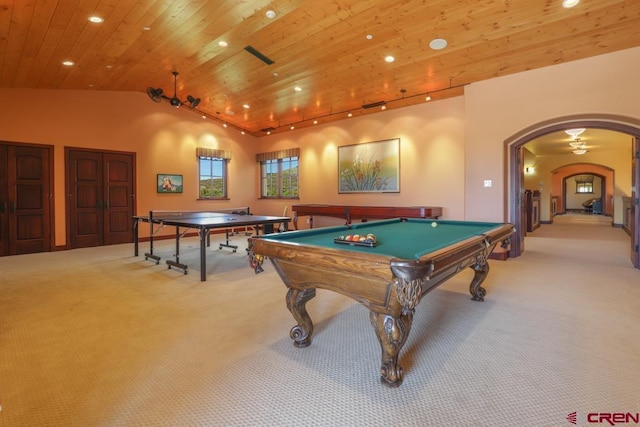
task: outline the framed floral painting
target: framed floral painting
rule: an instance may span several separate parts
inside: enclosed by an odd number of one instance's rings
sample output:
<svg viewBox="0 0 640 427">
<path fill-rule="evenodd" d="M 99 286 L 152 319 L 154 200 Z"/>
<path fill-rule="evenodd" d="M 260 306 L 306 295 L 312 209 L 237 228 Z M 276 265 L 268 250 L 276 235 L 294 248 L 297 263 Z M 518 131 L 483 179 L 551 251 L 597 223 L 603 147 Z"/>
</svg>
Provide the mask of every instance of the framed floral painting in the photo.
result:
<svg viewBox="0 0 640 427">
<path fill-rule="evenodd" d="M 392 193 L 400 193 L 400 139 L 391 139 L 338 147 L 338 177 L 339 193 L 365 193 L 369 192 Z"/>
</svg>

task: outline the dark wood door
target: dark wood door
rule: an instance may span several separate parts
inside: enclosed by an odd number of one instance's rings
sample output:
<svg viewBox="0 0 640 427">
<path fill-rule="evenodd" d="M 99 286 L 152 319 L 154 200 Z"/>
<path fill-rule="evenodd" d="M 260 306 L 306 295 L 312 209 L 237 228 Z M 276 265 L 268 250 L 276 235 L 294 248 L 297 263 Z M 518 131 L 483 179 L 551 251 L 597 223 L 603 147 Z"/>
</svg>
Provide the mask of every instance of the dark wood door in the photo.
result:
<svg viewBox="0 0 640 427">
<path fill-rule="evenodd" d="M 130 153 L 121 153 L 87 150 L 67 149 L 67 175 L 69 223 L 69 243 L 71 248 L 76 248 L 133 242 L 132 218 L 134 211 L 134 155 Z"/>
<path fill-rule="evenodd" d="M 524 185 L 524 147 L 518 147 L 517 156 L 517 168 L 515 172 L 517 173 L 519 177 L 520 187 L 518 193 L 518 208 L 520 212 L 520 222 L 516 227 L 516 234 L 514 237 L 517 241 L 518 255 L 521 255 L 525 250 L 525 238 L 527 230 L 527 203 Z"/>
<path fill-rule="evenodd" d="M 639 165 L 640 161 L 640 148 L 636 137 L 632 137 L 632 176 L 631 199 L 629 219 L 631 234 L 631 259 L 635 268 L 640 268 L 640 232 L 639 227 L 640 221 L 638 209 L 640 195 L 637 186 L 640 185 L 640 169 Z"/>
<path fill-rule="evenodd" d="M 9 220 L 8 218 L 9 214 L 8 209 L 9 205 L 8 194 L 8 177 L 7 173 L 8 157 L 7 159 L 8 152 L 7 145 L 0 145 L 0 256 L 5 256 L 9 254 L 9 231 L 8 224 Z"/>
<path fill-rule="evenodd" d="M 51 147 L 0 144 L 0 256 L 50 251 L 52 243 L 52 211 L 51 204 L 53 199 L 51 192 Z"/>
<path fill-rule="evenodd" d="M 105 202 L 104 207 L 104 244 L 109 245 L 113 244 L 128 243 L 133 242 L 133 223 L 132 218 L 134 214 L 134 181 L 133 177 L 134 163 L 133 154 L 109 153 L 104 153 L 103 161 Z"/>
</svg>

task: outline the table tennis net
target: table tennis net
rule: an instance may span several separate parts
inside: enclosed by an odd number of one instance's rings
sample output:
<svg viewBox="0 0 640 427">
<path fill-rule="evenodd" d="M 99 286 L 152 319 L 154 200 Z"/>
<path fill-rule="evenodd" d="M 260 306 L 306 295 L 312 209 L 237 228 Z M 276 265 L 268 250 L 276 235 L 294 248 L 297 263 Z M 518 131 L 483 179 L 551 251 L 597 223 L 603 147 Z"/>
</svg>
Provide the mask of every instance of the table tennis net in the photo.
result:
<svg viewBox="0 0 640 427">
<path fill-rule="evenodd" d="M 155 220 L 187 218 L 203 218 L 223 216 L 232 214 L 235 215 L 252 215 L 249 207 L 241 207 L 237 208 L 214 209 L 210 210 L 188 210 L 184 211 L 168 210 L 149 210 L 149 219 Z"/>
</svg>

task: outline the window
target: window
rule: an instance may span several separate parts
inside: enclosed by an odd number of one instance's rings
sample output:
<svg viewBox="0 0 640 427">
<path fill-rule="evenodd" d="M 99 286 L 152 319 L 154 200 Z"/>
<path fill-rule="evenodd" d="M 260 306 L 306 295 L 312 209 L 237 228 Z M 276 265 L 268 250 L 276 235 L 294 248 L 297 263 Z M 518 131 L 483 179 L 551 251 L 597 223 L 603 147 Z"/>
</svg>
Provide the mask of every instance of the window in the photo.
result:
<svg viewBox="0 0 640 427">
<path fill-rule="evenodd" d="M 593 193 L 593 182 L 577 182 L 576 185 L 576 193 Z"/>
<path fill-rule="evenodd" d="M 277 152 L 257 154 L 257 158 L 261 169 L 261 198 L 299 198 L 299 149 L 291 149 Z"/>
<path fill-rule="evenodd" d="M 593 184 L 594 178 L 590 175 L 585 176 L 576 176 L 576 193 L 584 194 L 587 193 L 593 193 Z"/>
<path fill-rule="evenodd" d="M 197 153 L 199 173 L 199 199 L 227 199 L 227 166 L 230 159 L 230 153 L 223 150 L 218 150 L 202 148 L 197 148 Z"/>
</svg>

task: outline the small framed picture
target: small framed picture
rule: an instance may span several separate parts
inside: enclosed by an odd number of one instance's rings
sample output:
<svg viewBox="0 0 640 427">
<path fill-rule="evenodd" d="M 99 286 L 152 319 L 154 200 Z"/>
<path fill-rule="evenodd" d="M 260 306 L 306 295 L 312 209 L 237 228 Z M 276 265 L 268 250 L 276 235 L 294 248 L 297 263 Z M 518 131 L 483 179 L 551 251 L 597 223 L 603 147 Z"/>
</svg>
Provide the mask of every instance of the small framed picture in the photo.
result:
<svg viewBox="0 0 640 427">
<path fill-rule="evenodd" d="M 157 174 L 157 193 L 183 193 L 183 175 L 167 174 Z"/>
</svg>

